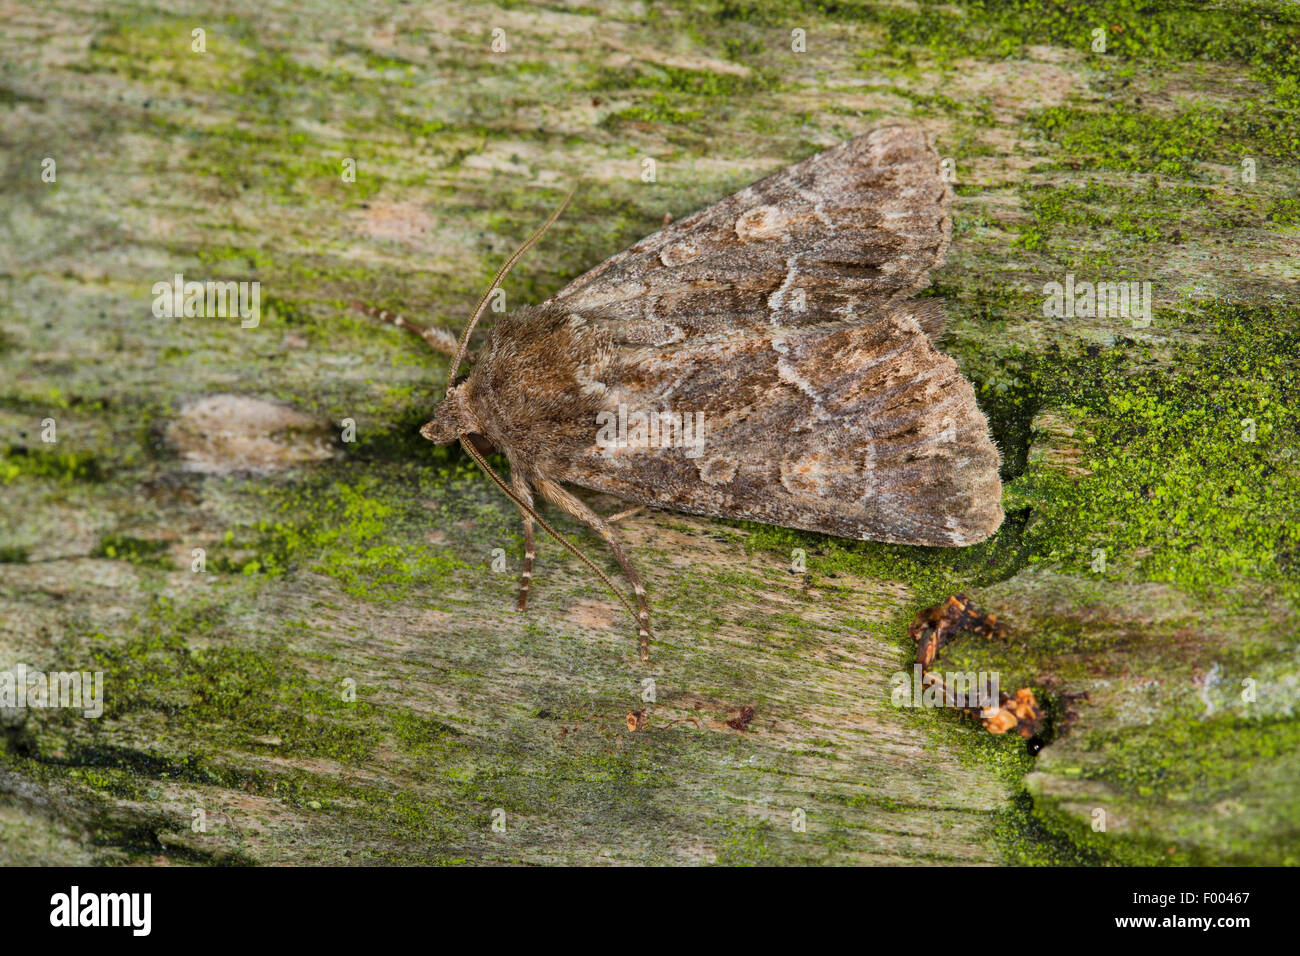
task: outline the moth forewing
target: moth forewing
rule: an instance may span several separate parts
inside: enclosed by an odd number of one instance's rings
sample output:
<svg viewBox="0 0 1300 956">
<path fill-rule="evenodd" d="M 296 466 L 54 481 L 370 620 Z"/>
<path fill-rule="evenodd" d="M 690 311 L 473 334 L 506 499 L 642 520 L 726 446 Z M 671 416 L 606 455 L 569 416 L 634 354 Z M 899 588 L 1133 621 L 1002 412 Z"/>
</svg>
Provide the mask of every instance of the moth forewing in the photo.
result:
<svg viewBox="0 0 1300 956">
<path fill-rule="evenodd" d="M 887 314 L 874 323 L 838 324 L 773 333 L 752 332 L 727 340 L 695 340 L 666 350 L 628 349 L 618 366 L 624 377 L 608 384 L 603 414 L 625 409 L 671 409 L 703 422 L 703 441 L 692 447 L 662 441 L 641 447 L 634 440 L 613 453 L 601 440 L 564 458 L 560 479 L 644 504 L 709 516 L 737 518 L 860 539 L 941 546 L 968 545 L 989 536 L 1001 522 L 998 456 L 970 387 L 951 360 L 936 351 L 923 331 L 909 317 Z"/>
</svg>

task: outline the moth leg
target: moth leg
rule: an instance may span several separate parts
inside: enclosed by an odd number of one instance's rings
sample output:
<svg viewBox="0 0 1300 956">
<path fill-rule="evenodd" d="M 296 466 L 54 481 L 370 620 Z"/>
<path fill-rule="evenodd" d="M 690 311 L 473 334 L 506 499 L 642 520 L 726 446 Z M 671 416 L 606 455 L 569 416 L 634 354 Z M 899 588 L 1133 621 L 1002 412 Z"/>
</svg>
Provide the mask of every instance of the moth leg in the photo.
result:
<svg viewBox="0 0 1300 956">
<path fill-rule="evenodd" d="M 611 524 L 637 514 L 644 510 L 646 506 L 640 505 L 615 514 L 605 519 Z"/>
<path fill-rule="evenodd" d="M 530 586 L 533 575 L 535 551 L 534 523 L 531 517 L 521 509 L 524 528 L 524 563 L 517 600 L 517 611 L 522 612 L 526 610 Z M 527 481 L 521 474 L 512 468 L 510 478 L 512 487 L 516 494 L 531 507 L 534 507 L 534 500 Z"/>
<path fill-rule="evenodd" d="M 420 326 L 395 313 L 373 307 L 360 302 L 352 302 L 353 307 L 368 316 L 414 333 L 420 337 L 436 351 L 453 357 L 456 353 L 459 344 L 453 335 L 441 328 Z"/>
<path fill-rule="evenodd" d="M 553 481 L 541 478 L 536 485 L 542 496 L 591 529 L 604 540 L 634 590 L 637 600 L 640 649 L 641 659 L 646 662 L 649 658 L 650 622 L 646 589 L 617 536 L 608 522 L 589 508 L 580 500 Z"/>
</svg>

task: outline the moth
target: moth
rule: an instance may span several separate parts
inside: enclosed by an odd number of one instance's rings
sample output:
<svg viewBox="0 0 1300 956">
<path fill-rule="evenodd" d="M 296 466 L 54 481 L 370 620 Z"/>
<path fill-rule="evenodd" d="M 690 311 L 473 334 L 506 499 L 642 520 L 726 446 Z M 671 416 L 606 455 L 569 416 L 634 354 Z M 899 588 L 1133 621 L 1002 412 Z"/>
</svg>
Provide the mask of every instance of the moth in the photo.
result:
<svg viewBox="0 0 1300 956">
<path fill-rule="evenodd" d="M 912 298 L 944 258 L 951 237 L 951 189 L 940 173 L 938 156 L 922 130 L 889 124 L 806 159 L 651 235 L 580 276 L 545 302 L 503 315 L 471 357 L 469 339 L 490 298 L 512 266 L 554 224 L 564 205 L 501 267 L 457 342 L 444 329 L 420 327 L 393 313 L 357 304 L 367 314 L 414 332 L 452 358 L 447 392 L 420 434 L 438 444 L 457 442 L 515 504 L 523 517 L 525 555 L 516 608 L 526 609 L 535 560 L 534 522 L 594 571 L 637 621 L 641 659 L 648 660 L 652 631 L 646 590 L 612 524 L 563 486 L 575 485 L 655 508 L 773 524 L 854 539 L 928 546 L 965 546 L 988 538 L 1002 522 L 999 456 L 971 385 L 933 343 L 945 320 L 939 300 Z M 634 605 L 598 566 L 538 513 L 536 493 L 603 539 L 632 588 Z M 508 482 L 485 459 L 495 449 L 509 462 Z M 680 441 L 687 415 L 696 426 L 690 441 Z M 468 356 L 473 364 L 466 376 L 456 374 Z"/>
</svg>

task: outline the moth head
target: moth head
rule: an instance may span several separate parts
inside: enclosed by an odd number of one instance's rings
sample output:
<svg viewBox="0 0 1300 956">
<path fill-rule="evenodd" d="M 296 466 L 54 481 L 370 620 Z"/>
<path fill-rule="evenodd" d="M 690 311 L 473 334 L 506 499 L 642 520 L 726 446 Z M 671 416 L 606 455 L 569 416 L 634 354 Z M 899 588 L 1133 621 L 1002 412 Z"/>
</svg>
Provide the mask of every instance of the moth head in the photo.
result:
<svg viewBox="0 0 1300 956">
<path fill-rule="evenodd" d="M 468 435 L 481 437 L 482 428 L 469 405 L 465 387 L 459 384 L 450 390 L 444 399 L 435 409 L 432 420 L 423 425 L 420 430 L 422 436 L 438 445 L 454 443 L 463 436 Z M 485 439 L 484 443 L 490 449 L 492 444 Z"/>
<path fill-rule="evenodd" d="M 467 406 L 462 388 L 454 387 L 436 408 L 432 419 L 421 427 L 420 432 L 422 436 L 438 445 L 454 443 L 463 435 L 477 430 L 475 421 Z"/>
</svg>

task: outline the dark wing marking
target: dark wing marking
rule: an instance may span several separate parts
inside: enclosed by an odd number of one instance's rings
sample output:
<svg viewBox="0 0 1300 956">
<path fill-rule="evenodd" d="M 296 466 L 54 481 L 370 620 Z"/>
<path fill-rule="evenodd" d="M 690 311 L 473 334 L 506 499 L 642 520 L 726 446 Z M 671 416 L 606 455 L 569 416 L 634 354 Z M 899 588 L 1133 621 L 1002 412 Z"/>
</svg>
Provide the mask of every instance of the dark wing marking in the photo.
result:
<svg viewBox="0 0 1300 956">
<path fill-rule="evenodd" d="M 806 159 L 650 236 L 584 274 L 547 302 L 607 322 L 617 342 L 655 346 L 740 327 L 785 328 L 848 320 L 876 313 L 928 284 L 928 272 L 942 262 L 951 234 L 951 189 L 939 174 L 939 160 L 922 130 L 888 125 Z M 917 319 L 932 336 L 942 327 L 942 309 L 935 301 L 915 306 Z"/>
</svg>

